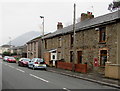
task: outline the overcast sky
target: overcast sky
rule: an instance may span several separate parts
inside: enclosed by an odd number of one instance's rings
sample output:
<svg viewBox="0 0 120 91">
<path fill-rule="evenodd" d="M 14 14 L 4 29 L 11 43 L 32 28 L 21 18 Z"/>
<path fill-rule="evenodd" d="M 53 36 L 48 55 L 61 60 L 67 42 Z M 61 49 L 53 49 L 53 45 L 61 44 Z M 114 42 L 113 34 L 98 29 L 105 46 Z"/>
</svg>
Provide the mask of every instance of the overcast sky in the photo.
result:
<svg viewBox="0 0 120 91">
<path fill-rule="evenodd" d="M 57 22 L 62 22 L 64 26 L 65 27 L 73 23 L 73 6 L 75 2 L 76 4 L 76 18 L 80 18 L 80 14 L 82 13 L 86 13 L 87 11 L 91 11 L 96 16 L 94 17 L 100 16 L 111 12 L 106 8 L 108 8 L 108 4 L 112 2 L 114 0 L 1 0 L 0 4 L 0 25 L 3 27 L 0 27 L 0 45 L 4 44 L 10 41 L 9 37 L 11 37 L 13 39 L 25 33 L 26 32 L 33 31 L 37 31 L 41 33 L 42 33 L 42 20 L 39 16 L 41 15 L 45 17 L 45 33 L 47 33 L 55 31 L 57 27 Z M 22 42 L 22 37 L 21 40 Z"/>
</svg>

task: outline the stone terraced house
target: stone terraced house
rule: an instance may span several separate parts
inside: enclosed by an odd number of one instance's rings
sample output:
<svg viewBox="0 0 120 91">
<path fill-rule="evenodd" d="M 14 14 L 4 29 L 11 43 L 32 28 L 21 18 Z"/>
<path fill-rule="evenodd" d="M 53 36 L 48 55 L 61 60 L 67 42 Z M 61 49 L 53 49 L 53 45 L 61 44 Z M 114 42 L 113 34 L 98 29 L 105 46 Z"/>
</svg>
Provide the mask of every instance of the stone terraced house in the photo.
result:
<svg viewBox="0 0 120 91">
<path fill-rule="evenodd" d="M 95 17 L 89 12 L 87 14 L 83 13 L 81 15 L 81 21 L 75 24 L 76 34 L 75 49 L 74 48 L 73 44 L 74 39 L 73 34 L 73 25 L 68 26 L 63 28 L 63 26 L 61 22 L 58 23 L 56 31 L 44 37 L 43 36 L 44 42 L 44 49 L 45 47 L 44 55 L 45 53 L 44 58 L 45 60 L 49 65 L 52 61 L 52 65 L 54 66 L 56 61 L 61 61 L 65 63 L 73 63 L 74 61 L 74 64 L 87 64 L 87 71 L 90 72 L 96 72 L 104 74 L 106 62 L 109 62 L 113 64 L 120 64 L 119 62 L 120 60 L 119 58 L 120 54 L 119 44 L 120 38 L 119 34 L 120 30 L 120 11 L 116 11 L 108 14 L 93 18 Z M 74 49 L 75 51 L 75 57 L 73 57 L 73 55 Z M 67 65 L 62 65 L 65 66 Z"/>
<path fill-rule="evenodd" d="M 42 43 L 43 45 L 42 35 L 40 36 L 39 36 L 31 40 L 26 43 L 27 47 L 27 58 L 31 58 L 29 59 L 36 58 L 43 58 L 43 52 L 44 54 L 43 50 L 44 52 L 43 48 Z M 44 35 L 45 36 L 51 34 L 49 33 L 47 34 Z"/>
<path fill-rule="evenodd" d="M 27 58 L 31 58 L 29 59 L 36 58 L 41 58 L 41 36 L 40 36 L 38 37 L 37 37 L 27 42 Z"/>
<path fill-rule="evenodd" d="M 27 46 L 25 45 L 21 46 L 13 47 L 11 49 L 11 53 L 15 54 L 14 55 L 14 56 L 21 57 L 25 57 L 26 59 L 27 55 Z"/>
</svg>

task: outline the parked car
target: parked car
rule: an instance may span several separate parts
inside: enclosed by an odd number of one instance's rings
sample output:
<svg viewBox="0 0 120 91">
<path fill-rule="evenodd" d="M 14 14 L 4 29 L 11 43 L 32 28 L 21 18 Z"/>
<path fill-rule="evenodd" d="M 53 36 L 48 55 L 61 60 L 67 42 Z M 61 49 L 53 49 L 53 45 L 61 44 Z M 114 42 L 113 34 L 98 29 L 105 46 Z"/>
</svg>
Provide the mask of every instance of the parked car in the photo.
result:
<svg viewBox="0 0 120 91">
<path fill-rule="evenodd" d="M 28 58 L 20 58 L 18 62 L 18 66 L 28 66 L 28 62 L 31 60 Z"/>
<path fill-rule="evenodd" d="M 1 60 L 3 58 L 1 54 L 0 57 Z"/>
<path fill-rule="evenodd" d="M 33 58 L 30 62 L 29 60 L 28 67 L 33 69 L 33 70 L 37 68 L 38 68 L 42 69 L 47 70 L 47 68 L 46 64 L 44 60 L 40 58 Z"/>
<path fill-rule="evenodd" d="M 12 62 L 16 63 L 16 59 L 13 57 L 8 57 L 7 62 Z"/>
<path fill-rule="evenodd" d="M 10 57 L 8 56 L 4 56 L 3 61 L 8 61 L 6 60 Z"/>
</svg>

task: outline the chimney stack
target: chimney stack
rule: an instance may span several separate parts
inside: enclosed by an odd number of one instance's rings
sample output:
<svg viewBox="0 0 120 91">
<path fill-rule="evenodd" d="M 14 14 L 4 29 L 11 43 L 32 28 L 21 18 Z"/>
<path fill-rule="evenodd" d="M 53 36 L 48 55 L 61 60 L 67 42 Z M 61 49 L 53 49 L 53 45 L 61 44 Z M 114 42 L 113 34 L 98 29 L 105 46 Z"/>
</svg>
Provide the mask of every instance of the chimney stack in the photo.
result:
<svg viewBox="0 0 120 91">
<path fill-rule="evenodd" d="M 94 15 L 91 14 L 93 13 L 88 11 L 87 13 L 83 13 L 82 12 L 80 21 L 83 21 L 87 19 L 91 19 L 94 18 Z"/>
<path fill-rule="evenodd" d="M 62 23 L 60 22 L 58 22 L 57 27 L 57 29 L 62 29 L 63 27 Z"/>
</svg>

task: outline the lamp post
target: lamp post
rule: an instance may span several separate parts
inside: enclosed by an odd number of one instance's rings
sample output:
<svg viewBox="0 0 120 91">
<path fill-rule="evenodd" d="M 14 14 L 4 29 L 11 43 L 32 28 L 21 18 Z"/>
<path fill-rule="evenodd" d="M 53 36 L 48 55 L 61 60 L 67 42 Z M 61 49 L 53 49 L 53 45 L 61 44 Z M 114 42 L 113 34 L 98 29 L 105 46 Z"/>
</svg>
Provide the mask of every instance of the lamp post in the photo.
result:
<svg viewBox="0 0 120 91">
<path fill-rule="evenodd" d="M 41 19 L 43 19 L 43 24 L 42 22 L 43 26 L 43 38 L 44 36 L 44 16 L 40 16 Z"/>
<path fill-rule="evenodd" d="M 44 59 L 44 16 L 40 16 L 41 19 L 43 19 L 43 23 L 42 21 L 43 26 L 43 30 L 42 34 L 43 38 L 42 45 L 42 56 Z"/>
</svg>

